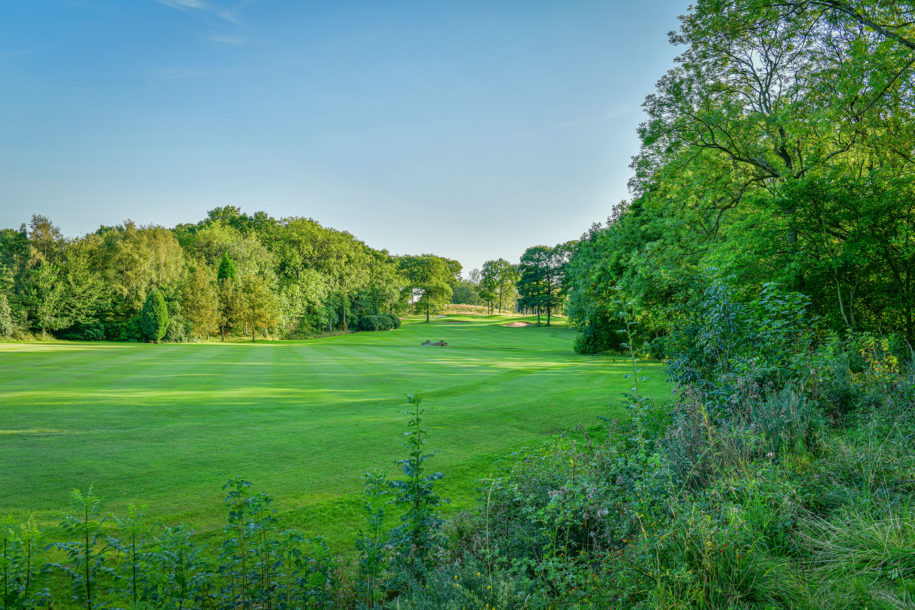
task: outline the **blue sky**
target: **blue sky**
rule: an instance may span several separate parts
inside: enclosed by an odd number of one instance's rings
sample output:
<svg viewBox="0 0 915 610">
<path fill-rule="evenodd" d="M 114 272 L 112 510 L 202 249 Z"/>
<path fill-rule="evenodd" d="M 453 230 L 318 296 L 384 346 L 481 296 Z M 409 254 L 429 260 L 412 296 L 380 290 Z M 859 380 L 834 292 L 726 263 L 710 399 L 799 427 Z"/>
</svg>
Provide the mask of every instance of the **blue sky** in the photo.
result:
<svg viewBox="0 0 915 610">
<path fill-rule="evenodd" d="M 213 207 L 232 203 L 249 212 L 264 210 L 274 216 L 304 216 L 350 232 L 372 246 L 396 253 L 432 252 L 460 260 L 467 270 L 497 256 L 517 261 L 525 247 L 576 239 L 626 194 L 630 158 L 637 150 L 636 128 L 642 117 L 640 104 L 677 55 L 666 39 L 689 0 L 457 2 L 218 0 L 8 0 L 0 8 L 0 227 L 17 227 L 34 213 L 46 214 L 70 237 L 125 220 L 166 226 L 199 220 Z"/>
</svg>

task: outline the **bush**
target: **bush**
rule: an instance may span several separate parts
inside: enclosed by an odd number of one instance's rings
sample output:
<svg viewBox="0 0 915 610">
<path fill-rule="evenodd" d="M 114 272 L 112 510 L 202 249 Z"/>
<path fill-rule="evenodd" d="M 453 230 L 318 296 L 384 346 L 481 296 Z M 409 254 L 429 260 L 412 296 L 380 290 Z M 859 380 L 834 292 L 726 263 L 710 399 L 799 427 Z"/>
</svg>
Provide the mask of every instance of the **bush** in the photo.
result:
<svg viewBox="0 0 915 610">
<path fill-rule="evenodd" d="M 582 328 L 576 337 L 573 346 L 575 352 L 583 354 L 595 354 L 610 351 L 617 351 L 622 349 L 625 342 L 625 326 L 617 320 L 611 322 L 600 319 L 594 319 Z"/>
<path fill-rule="evenodd" d="M 175 316 L 170 319 L 167 331 L 164 337 L 166 341 L 176 343 L 187 343 L 190 337 L 190 324 L 188 320 L 179 316 Z"/>
<path fill-rule="evenodd" d="M 745 422 L 752 430 L 761 432 L 764 436 L 769 454 L 779 455 L 786 451 L 796 451 L 813 450 L 817 448 L 825 425 L 825 421 L 820 411 L 807 400 L 806 396 L 791 386 L 787 386 L 778 391 L 770 393 L 761 401 L 752 401 L 743 415 Z"/>
<path fill-rule="evenodd" d="M 691 303 L 690 314 L 665 338 L 669 376 L 681 389 L 688 387 L 700 392 L 708 407 L 709 415 L 717 420 L 726 419 L 730 408 L 741 400 L 745 389 L 752 386 L 775 388 L 793 379 L 799 381 L 810 373 L 809 354 L 815 337 L 812 329 L 815 325 L 806 313 L 808 299 L 797 293 L 782 293 L 772 284 L 766 284 L 755 299 L 747 301 L 740 298 L 736 291 L 721 282 L 714 282 Z"/>
<path fill-rule="evenodd" d="M 392 314 L 381 314 L 379 315 L 371 315 L 360 317 L 358 325 L 358 330 L 363 331 L 380 331 L 396 329 L 400 327 L 400 320 Z"/>
<path fill-rule="evenodd" d="M 132 317 L 122 324 L 110 325 L 107 327 L 110 338 L 119 341 L 139 342 L 143 340 L 143 335 L 141 327 L 141 318 L 139 315 Z"/>
<path fill-rule="evenodd" d="M 77 324 L 64 331 L 60 335 L 61 338 L 66 340 L 85 341 L 97 341 L 104 340 L 106 335 L 104 324 L 99 320 L 94 320 L 84 324 Z"/>
</svg>

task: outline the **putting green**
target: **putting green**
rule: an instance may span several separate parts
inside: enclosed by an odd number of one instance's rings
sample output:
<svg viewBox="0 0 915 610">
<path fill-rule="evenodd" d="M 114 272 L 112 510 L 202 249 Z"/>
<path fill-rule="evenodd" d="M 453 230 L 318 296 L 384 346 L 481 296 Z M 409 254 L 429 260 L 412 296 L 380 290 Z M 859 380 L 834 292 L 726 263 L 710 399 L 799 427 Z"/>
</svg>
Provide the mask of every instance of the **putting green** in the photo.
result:
<svg viewBox="0 0 915 610">
<path fill-rule="evenodd" d="M 468 508 L 476 499 L 476 481 L 491 472 L 495 460 L 579 423 L 595 424 L 599 415 L 622 415 L 620 395 L 631 387 L 631 365 L 624 357 L 583 357 L 571 351 L 573 332 L 564 327 L 504 327 L 511 320 L 497 316 L 450 316 L 426 322 L 410 318 L 399 331 L 358 333 L 298 342 L 251 342 L 168 345 L 93 343 L 0 344 L 0 512 L 21 519 L 31 512 L 44 524 L 56 523 L 72 489 L 93 484 L 108 510 L 119 512 L 130 502 L 148 506 L 147 513 L 170 522 L 185 521 L 204 531 L 224 522 L 221 485 L 231 476 L 241 475 L 274 497 L 283 522 L 342 542 L 360 526 L 359 492 L 362 472 L 379 466 L 397 476 L 394 460 L 403 456 L 405 394 L 422 394 L 430 432 L 429 447 L 438 454 L 427 465 L 446 474 L 440 487 L 452 510 Z M 667 393 L 661 364 L 642 362 L 643 391 L 660 398 Z M 419 347 L 424 339 L 448 341 L 448 347 Z"/>
</svg>

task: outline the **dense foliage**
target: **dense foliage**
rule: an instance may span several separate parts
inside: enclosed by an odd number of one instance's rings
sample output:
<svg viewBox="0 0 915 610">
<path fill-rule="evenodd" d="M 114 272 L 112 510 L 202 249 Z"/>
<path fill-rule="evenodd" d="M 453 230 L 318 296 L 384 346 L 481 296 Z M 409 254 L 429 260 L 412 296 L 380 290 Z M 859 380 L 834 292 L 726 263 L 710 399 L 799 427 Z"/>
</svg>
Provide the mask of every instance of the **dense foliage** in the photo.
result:
<svg viewBox="0 0 915 610">
<path fill-rule="evenodd" d="M 596 225 L 583 239 L 570 264 L 570 314 L 584 335 L 580 345 L 585 352 L 614 347 L 619 303 L 634 304 L 641 329 L 650 336 L 664 336 L 689 309 L 691 301 L 717 279 L 750 293 L 769 283 L 808 296 L 811 310 L 832 329 L 848 332 L 894 333 L 911 346 L 915 343 L 915 129 L 915 35 L 912 3 L 875 0 L 702 0 L 685 17 L 671 41 L 683 49 L 675 67 L 663 77 L 644 105 L 648 118 L 639 129 L 643 148 L 633 162 L 632 200 L 619 205 L 606 225 Z"/>
<path fill-rule="evenodd" d="M 261 211 L 250 216 L 231 206 L 213 209 L 203 221 L 167 229 L 160 227 L 139 227 L 129 222 L 69 240 L 46 218 L 35 215 L 27 227 L 0 230 L 0 336 L 17 338 L 35 333 L 80 340 L 173 340 L 204 339 L 217 332 L 225 339 L 233 333 L 294 337 L 347 328 L 350 320 L 368 315 L 406 311 L 410 305 L 432 313 L 450 300 L 452 287 L 460 281 L 460 263 L 432 255 L 398 257 L 371 248 L 348 234 L 303 218 L 273 219 Z M 154 309 L 143 309 L 149 299 L 157 300 Z"/>
<path fill-rule="evenodd" d="M 581 428 L 506 461 L 500 474 L 482 484 L 479 511 L 452 520 L 444 529 L 450 536 L 437 567 L 425 576 L 426 586 L 413 586 L 399 597 L 400 607 L 441 608 L 488 607 L 602 607 L 667 608 L 718 607 L 900 608 L 915 605 L 915 514 L 910 508 L 915 470 L 915 363 L 903 364 L 890 341 L 862 333 L 841 339 L 810 315 L 805 298 L 767 288 L 752 296 L 739 295 L 719 283 L 696 300 L 690 318 L 673 329 L 668 347 L 676 397 L 673 405 L 655 404 L 638 392 L 638 360 L 633 360 L 633 391 L 626 397 L 630 418 Z M 640 345 L 628 328 L 625 345 Z"/>
</svg>

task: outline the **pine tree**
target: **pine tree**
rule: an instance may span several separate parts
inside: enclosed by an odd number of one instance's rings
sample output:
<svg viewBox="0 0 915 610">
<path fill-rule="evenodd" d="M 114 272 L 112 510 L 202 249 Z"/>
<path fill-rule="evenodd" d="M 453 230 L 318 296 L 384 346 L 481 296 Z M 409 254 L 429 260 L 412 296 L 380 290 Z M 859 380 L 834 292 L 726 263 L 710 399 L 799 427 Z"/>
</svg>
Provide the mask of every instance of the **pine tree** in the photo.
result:
<svg viewBox="0 0 915 610">
<path fill-rule="evenodd" d="M 229 280 L 236 280 L 236 271 L 234 263 L 225 252 L 218 268 L 217 277 L 218 281 Z"/>
</svg>

